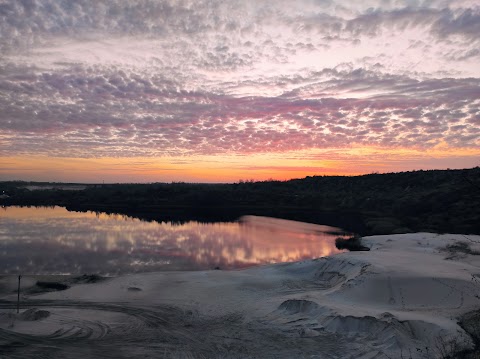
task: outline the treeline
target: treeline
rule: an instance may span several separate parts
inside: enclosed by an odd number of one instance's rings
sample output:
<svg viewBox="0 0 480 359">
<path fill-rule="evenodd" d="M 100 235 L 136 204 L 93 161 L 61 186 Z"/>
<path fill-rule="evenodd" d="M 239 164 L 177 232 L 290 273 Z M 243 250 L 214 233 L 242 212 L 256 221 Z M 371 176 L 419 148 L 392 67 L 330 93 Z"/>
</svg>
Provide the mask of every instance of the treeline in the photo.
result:
<svg viewBox="0 0 480 359">
<path fill-rule="evenodd" d="M 246 182 L 231 184 L 199 184 L 177 183 L 88 185 L 84 190 L 63 190 L 53 189 L 28 191 L 25 183 L 13 182 L 0 183 L 0 194 L 3 190 L 10 197 L 0 199 L 0 205 L 60 205 L 72 210 L 87 210 L 126 214 L 144 219 L 164 221 L 182 221 L 191 220 L 212 221 L 233 220 L 245 214 L 265 215 L 337 226 L 363 234 L 385 234 L 418 231 L 480 234 L 480 169 L 419 171 L 385 174 L 373 174 L 353 177 L 335 176 L 316 176 L 287 181 Z"/>
</svg>

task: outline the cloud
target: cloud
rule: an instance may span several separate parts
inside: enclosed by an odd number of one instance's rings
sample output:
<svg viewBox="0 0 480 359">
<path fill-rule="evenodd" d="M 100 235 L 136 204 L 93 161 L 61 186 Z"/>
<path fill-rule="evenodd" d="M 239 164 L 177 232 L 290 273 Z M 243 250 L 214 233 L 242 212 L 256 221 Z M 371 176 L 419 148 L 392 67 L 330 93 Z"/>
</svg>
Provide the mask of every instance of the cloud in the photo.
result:
<svg viewBox="0 0 480 359">
<path fill-rule="evenodd" d="M 479 147 L 478 131 L 480 87 L 478 63 L 479 27 L 479 7 L 468 1 L 368 1 L 364 2 L 310 1 L 241 2 L 233 1 L 101 1 L 5 0 L 0 2 L 0 107 L 1 152 L 8 155 L 42 154 L 47 156 L 100 157 L 173 156 L 268 152 L 340 147 L 354 145 L 406 146 L 432 148 L 443 142 L 458 147 Z"/>
<path fill-rule="evenodd" d="M 470 8 L 453 11 L 449 9 L 445 9 L 440 12 L 440 15 L 431 28 L 438 34 L 440 38 L 447 37 L 454 35 L 460 35 L 470 40 L 478 41 L 480 33 L 480 7 L 473 8 L 475 9 Z"/>
<path fill-rule="evenodd" d="M 0 30 L 1 34 L 0 47 L 3 54 L 27 53 L 39 47 L 66 46 L 75 42 L 87 44 L 97 42 L 104 46 L 126 38 L 131 42 L 138 42 L 151 48 L 161 62 L 169 59 L 157 54 L 159 50 L 187 55 L 196 67 L 210 69 L 233 69 L 250 65 L 257 60 L 288 61 L 290 55 L 299 52 L 307 52 L 344 41 L 357 45 L 370 38 L 386 34 L 392 37 L 396 33 L 412 29 L 418 31 L 416 38 L 422 33 L 430 33 L 438 41 L 449 41 L 452 35 L 462 36 L 464 40 L 478 42 L 480 11 L 478 7 L 453 7 L 457 2 L 398 2 L 399 6 L 385 6 L 385 2 L 371 2 L 366 6 L 350 3 L 317 3 L 309 1 L 294 3 L 286 1 L 266 1 L 261 3 L 207 0 L 194 2 L 140 0 L 135 2 L 113 1 L 80 1 L 35 0 L 15 1 L 11 0 L 0 3 Z"/>
<path fill-rule="evenodd" d="M 153 77 L 111 69 L 94 74 L 87 68 L 83 70 L 35 74 L 34 70 L 14 70 L 0 82 L 0 87 L 5 95 L 0 100 L 2 115 L 1 129 L 10 144 L 2 150 L 11 155 L 16 153 L 79 156 L 150 156 L 167 155 L 269 152 L 336 147 L 352 144 L 398 146 L 432 147 L 448 138 L 451 145 L 463 147 L 478 146 L 480 140 L 476 129 L 480 102 L 480 79 L 434 79 L 421 81 L 402 76 L 384 75 L 361 69 L 346 71 L 326 69 L 307 78 L 310 83 L 276 97 L 259 96 L 241 97 L 204 91 L 177 90 L 178 85 L 160 76 Z M 302 83 L 297 77 L 291 82 Z M 272 81 L 283 81 L 284 77 Z"/>
</svg>

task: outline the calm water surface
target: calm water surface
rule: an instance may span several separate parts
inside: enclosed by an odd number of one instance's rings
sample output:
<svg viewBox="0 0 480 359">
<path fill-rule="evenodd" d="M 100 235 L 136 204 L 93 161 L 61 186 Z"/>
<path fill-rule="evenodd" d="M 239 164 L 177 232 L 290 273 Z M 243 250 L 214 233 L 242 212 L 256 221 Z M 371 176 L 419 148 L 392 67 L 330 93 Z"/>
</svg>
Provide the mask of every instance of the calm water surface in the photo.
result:
<svg viewBox="0 0 480 359">
<path fill-rule="evenodd" d="M 208 223 L 190 222 L 183 224 L 148 222 L 120 215 L 97 214 L 92 212 L 70 212 L 61 207 L 45 208 L 8 207 L 0 209 L 0 274 L 75 274 L 94 273 L 108 275 L 165 270 L 180 270 L 231 269 L 271 263 L 296 261 L 330 255 L 340 252 L 334 245 L 334 240 L 342 232 L 337 228 L 262 217 L 244 216 L 239 222 L 225 223 Z"/>
</svg>

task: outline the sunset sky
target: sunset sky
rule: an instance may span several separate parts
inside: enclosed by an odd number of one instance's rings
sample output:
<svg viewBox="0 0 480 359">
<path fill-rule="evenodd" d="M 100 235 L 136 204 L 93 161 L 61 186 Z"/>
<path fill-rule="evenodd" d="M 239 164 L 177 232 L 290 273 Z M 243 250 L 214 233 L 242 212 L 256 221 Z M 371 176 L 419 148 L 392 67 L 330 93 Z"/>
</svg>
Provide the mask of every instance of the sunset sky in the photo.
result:
<svg viewBox="0 0 480 359">
<path fill-rule="evenodd" d="M 480 6 L 478 0 L 376 0 L 354 1 L 326 0 L 221 0 L 164 1 L 38 0 L 0 0 L 0 180 L 25 180 L 71 182 L 234 182 L 239 180 L 290 179 L 311 175 L 383 173 L 421 169 L 463 168 L 480 166 Z"/>
</svg>

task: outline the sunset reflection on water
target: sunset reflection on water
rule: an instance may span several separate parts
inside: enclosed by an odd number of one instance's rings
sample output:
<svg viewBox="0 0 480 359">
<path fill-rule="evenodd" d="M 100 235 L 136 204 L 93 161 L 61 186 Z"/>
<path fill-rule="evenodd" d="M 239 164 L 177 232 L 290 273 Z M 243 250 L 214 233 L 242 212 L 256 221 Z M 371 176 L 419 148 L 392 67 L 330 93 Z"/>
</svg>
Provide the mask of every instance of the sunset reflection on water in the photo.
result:
<svg viewBox="0 0 480 359">
<path fill-rule="evenodd" d="M 0 274 L 73 274 L 96 273 L 108 275 L 165 270 L 184 270 L 233 269 L 263 264 L 296 261 L 330 255 L 340 252 L 334 245 L 334 238 L 339 236 L 337 228 L 262 217 L 246 216 L 238 222 L 222 223 L 208 223 L 190 222 L 182 224 L 149 222 L 120 215 L 88 212 L 70 212 L 61 207 L 45 208 L 8 207 L 0 210 Z"/>
</svg>

